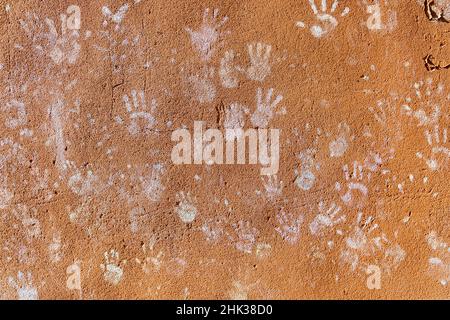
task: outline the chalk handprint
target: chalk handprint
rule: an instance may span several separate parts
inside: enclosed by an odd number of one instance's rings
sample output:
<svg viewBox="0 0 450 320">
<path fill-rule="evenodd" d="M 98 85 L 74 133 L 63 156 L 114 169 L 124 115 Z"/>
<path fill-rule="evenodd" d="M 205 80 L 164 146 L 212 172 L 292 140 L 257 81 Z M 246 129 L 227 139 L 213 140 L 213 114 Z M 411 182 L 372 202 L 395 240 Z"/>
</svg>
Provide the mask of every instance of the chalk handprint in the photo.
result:
<svg viewBox="0 0 450 320">
<path fill-rule="evenodd" d="M 338 24 L 338 20 L 335 17 L 337 13 L 336 11 L 339 5 L 339 0 L 334 0 L 334 1 L 329 9 L 328 5 L 326 0 L 321 0 L 320 12 L 316 5 L 314 0 L 309 0 L 310 5 L 317 23 L 310 27 L 310 31 L 313 36 L 317 38 L 320 38 L 328 34 L 336 28 Z M 340 15 L 342 17 L 347 16 L 350 11 L 349 7 L 345 7 Z M 305 28 L 306 26 L 303 21 L 299 21 L 295 24 L 300 28 Z"/>
<path fill-rule="evenodd" d="M 271 71 L 270 61 L 270 57 L 272 46 L 266 44 L 257 42 L 259 43 L 253 44 L 248 44 L 248 52 L 250 59 L 250 65 L 247 70 L 247 74 L 248 78 L 252 80 L 261 82 L 269 75 Z"/>
<path fill-rule="evenodd" d="M 441 130 L 437 124 L 432 131 L 428 130 L 425 131 L 425 135 L 427 143 L 431 150 L 430 158 L 426 158 L 421 152 L 416 153 L 417 158 L 424 160 L 429 168 L 433 171 L 435 171 L 439 169 L 441 165 L 438 159 L 438 156 L 441 155 L 445 158 L 450 159 L 450 146 L 447 146 L 448 140 L 447 127 Z"/>
<path fill-rule="evenodd" d="M 123 100 L 130 119 L 130 123 L 128 126 L 128 130 L 132 135 L 136 135 L 140 133 L 147 133 L 148 131 L 153 129 L 156 123 L 156 119 L 153 115 L 156 110 L 157 106 L 156 99 L 152 99 L 149 106 L 147 106 L 144 92 L 142 91 L 137 92 L 136 90 L 132 90 L 131 93 L 132 104 L 128 95 L 123 95 Z M 144 122 L 143 124 L 139 124 L 140 120 Z"/>
<path fill-rule="evenodd" d="M 225 17 L 220 21 L 218 21 L 219 11 L 218 9 L 214 9 L 212 15 L 210 14 L 210 10 L 208 7 L 204 12 L 203 18 L 203 22 L 199 29 L 195 31 L 189 28 L 184 29 L 189 33 L 191 40 L 192 44 L 195 48 L 200 54 L 203 61 L 209 61 L 213 55 L 216 49 L 215 46 L 220 39 L 221 35 L 227 34 L 227 32 L 220 32 L 219 30 L 227 21 L 229 17 Z"/>
<path fill-rule="evenodd" d="M 126 261 L 120 261 L 119 257 L 119 253 L 113 249 L 108 252 L 104 252 L 105 263 L 100 266 L 103 271 L 104 280 L 110 284 L 115 286 L 121 281 L 123 274 L 123 270 L 121 265 L 126 263 Z"/>
<path fill-rule="evenodd" d="M 16 290 L 19 300 L 38 300 L 38 293 L 37 289 L 33 285 L 31 272 L 27 272 L 26 276 L 22 271 L 19 271 L 17 275 L 17 279 L 10 277 L 8 278 L 8 282 L 10 286 Z"/>
<path fill-rule="evenodd" d="M 267 128 L 271 119 L 273 118 L 277 105 L 282 101 L 283 97 L 282 95 L 277 95 L 274 101 L 272 101 L 273 92 L 273 88 L 271 88 L 267 91 L 265 101 L 263 101 L 263 96 L 262 89 L 258 87 L 256 96 L 257 106 L 255 111 L 251 117 L 251 121 L 254 127 L 262 129 Z"/>
</svg>

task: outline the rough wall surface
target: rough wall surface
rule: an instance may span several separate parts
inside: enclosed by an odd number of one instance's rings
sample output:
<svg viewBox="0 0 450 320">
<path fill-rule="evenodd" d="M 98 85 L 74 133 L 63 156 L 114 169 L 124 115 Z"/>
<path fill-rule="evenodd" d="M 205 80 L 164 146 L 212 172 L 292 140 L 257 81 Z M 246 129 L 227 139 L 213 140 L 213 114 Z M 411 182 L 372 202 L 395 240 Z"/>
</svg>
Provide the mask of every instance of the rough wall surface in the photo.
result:
<svg viewBox="0 0 450 320">
<path fill-rule="evenodd" d="M 0 299 L 200 298 L 275 299 L 314 298 L 449 298 L 450 263 L 449 238 L 450 189 L 449 185 L 450 143 L 448 135 L 450 96 L 449 1 L 375 0 L 278 0 L 216 1 L 160 0 L 72 1 L 0 0 L 0 220 Z M 260 164 L 207 164 L 175 165 L 172 156 L 172 134 L 181 128 L 193 133 L 195 121 L 203 121 L 204 129 L 279 129 L 279 170 L 262 176 Z"/>
</svg>

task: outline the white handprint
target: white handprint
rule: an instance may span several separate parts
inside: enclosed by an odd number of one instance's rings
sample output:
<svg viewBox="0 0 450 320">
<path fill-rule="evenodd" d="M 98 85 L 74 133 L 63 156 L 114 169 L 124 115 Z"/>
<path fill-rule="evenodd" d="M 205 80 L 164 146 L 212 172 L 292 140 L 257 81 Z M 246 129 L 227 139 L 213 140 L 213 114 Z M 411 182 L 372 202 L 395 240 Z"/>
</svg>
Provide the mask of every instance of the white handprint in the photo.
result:
<svg viewBox="0 0 450 320">
<path fill-rule="evenodd" d="M 78 31 L 76 30 L 67 30 L 67 27 L 65 19 L 62 19 L 61 24 L 61 33 L 59 36 L 52 20 L 46 18 L 46 23 L 48 24 L 51 36 L 51 40 L 57 38 L 51 42 L 53 48 L 51 49 L 50 56 L 55 63 L 60 64 L 66 60 L 70 64 L 74 64 L 78 57 L 81 48 L 77 41 L 79 36 Z"/>
<path fill-rule="evenodd" d="M 368 194 L 368 189 L 364 183 L 365 179 L 369 179 L 370 175 L 365 176 L 363 168 L 363 165 L 354 160 L 353 167 L 353 172 L 350 174 L 348 165 L 344 165 L 343 169 L 344 175 L 347 185 L 347 191 L 340 197 L 345 204 L 349 205 L 353 204 L 353 191 L 359 191 L 365 198 Z M 341 190 L 341 186 L 338 182 L 335 187 L 339 191 Z"/>
<path fill-rule="evenodd" d="M 432 276 L 436 277 L 443 286 L 447 286 L 450 280 L 450 248 L 443 238 L 439 237 L 436 231 L 432 230 L 427 236 L 426 239 L 431 250 L 432 250 L 433 256 L 429 258 L 429 270 Z"/>
<path fill-rule="evenodd" d="M 270 201 L 274 201 L 276 199 L 281 196 L 283 188 L 283 181 L 279 180 L 277 176 L 278 175 L 271 175 L 269 176 L 261 177 L 267 196 Z"/>
<path fill-rule="evenodd" d="M 442 129 L 442 133 L 438 125 L 437 124 L 434 128 L 433 132 L 426 130 L 425 133 L 426 140 L 428 144 L 431 149 L 431 157 L 427 159 L 421 152 L 416 153 L 416 156 L 420 159 L 424 159 L 427 165 L 430 169 L 434 171 L 439 170 L 440 166 L 437 156 L 440 154 L 445 157 L 450 159 L 450 146 L 446 146 L 448 139 L 447 128 Z"/>
<path fill-rule="evenodd" d="M 156 121 L 155 117 L 153 115 L 156 110 L 157 106 L 156 99 L 152 99 L 150 108 L 147 106 L 144 92 L 142 90 L 138 92 L 135 90 L 131 91 L 132 104 L 130 103 L 130 99 L 128 95 L 124 95 L 123 99 L 127 112 L 129 113 L 130 123 L 128 127 L 128 130 L 132 135 L 136 135 L 140 133 L 145 133 L 154 128 Z M 139 119 L 143 120 L 145 124 L 143 125 L 139 125 Z"/>
<path fill-rule="evenodd" d="M 227 21 L 229 17 L 224 17 L 219 23 L 217 20 L 219 13 L 219 9 L 214 9 L 211 17 L 210 13 L 210 9 L 208 7 L 204 12 L 203 19 L 203 23 L 197 31 L 194 31 L 189 28 L 184 28 L 189 34 L 193 45 L 199 52 L 203 61 L 209 61 L 216 49 L 215 47 L 216 43 L 220 40 L 221 35 L 227 34 L 227 32 L 219 32 L 219 30 Z"/>
<path fill-rule="evenodd" d="M 135 260 L 137 264 L 139 264 L 144 272 L 144 273 L 148 274 L 153 271 L 157 271 L 156 272 L 160 271 L 162 264 L 163 264 L 164 254 L 161 250 L 155 256 L 154 253 L 154 243 L 152 243 L 152 238 L 148 244 L 144 243 L 142 249 L 144 255 L 143 259 L 136 258 Z M 148 252 L 148 248 L 149 250 L 151 252 Z"/>
<path fill-rule="evenodd" d="M 142 178 L 142 187 L 144 193 L 148 199 L 154 202 L 158 201 L 162 195 L 165 189 L 164 185 L 162 185 L 161 180 L 163 174 L 164 174 L 165 170 L 164 166 L 158 163 L 153 165 L 152 171 L 150 175 L 145 178 Z"/>
<path fill-rule="evenodd" d="M 34 239 L 41 235 L 41 230 L 40 223 L 38 219 L 31 216 L 29 208 L 25 205 L 21 204 L 16 207 L 13 211 L 15 218 L 21 221 L 22 225 L 25 229 L 26 239 L 29 243 Z M 35 209 L 31 211 L 35 211 L 33 212 L 36 213 Z"/>
<path fill-rule="evenodd" d="M 46 27 L 41 21 L 37 15 L 33 14 L 27 13 L 26 20 L 19 20 L 22 27 L 33 40 L 34 48 L 39 52 L 43 51 L 52 59 L 54 63 L 59 64 L 66 61 L 70 64 L 74 64 L 78 57 L 81 48 L 78 42 L 79 35 L 77 30 L 68 30 L 67 23 L 65 15 L 61 15 L 61 34 L 58 33 L 53 20 L 46 18 L 45 23 Z M 45 27 L 48 29 L 48 31 L 44 31 Z"/>
<path fill-rule="evenodd" d="M 253 44 L 248 44 L 248 52 L 250 59 L 251 64 L 247 70 L 247 74 L 248 78 L 252 80 L 261 82 L 270 74 L 271 70 L 270 61 L 269 63 L 272 46 L 266 44 L 257 42 L 259 43 Z"/>
<path fill-rule="evenodd" d="M 117 285 L 121 281 L 123 274 L 123 270 L 121 265 L 126 263 L 126 260 L 120 261 L 119 257 L 119 253 L 113 249 L 111 249 L 110 252 L 104 252 L 105 263 L 100 265 L 101 268 L 104 272 L 103 277 L 104 275 L 104 280 L 112 285 Z"/>
<path fill-rule="evenodd" d="M 415 96 L 413 98 L 409 97 L 406 97 L 406 103 L 402 105 L 402 112 L 418 121 L 418 126 L 429 126 L 437 124 L 442 114 L 441 110 L 442 106 L 441 96 L 446 95 L 444 86 L 442 83 L 434 84 L 432 78 L 427 78 L 427 79 L 419 81 L 413 84 L 413 88 Z M 417 105 L 418 109 L 413 108 Z"/>
<path fill-rule="evenodd" d="M 303 215 L 299 215 L 295 217 L 290 213 L 286 214 L 283 208 L 279 213 L 276 218 L 279 226 L 275 229 L 281 236 L 284 240 L 293 245 L 297 243 L 300 237 L 300 227 L 304 220 Z"/>
<path fill-rule="evenodd" d="M 195 202 L 195 198 L 192 198 L 190 193 L 185 194 L 184 192 L 179 192 L 176 196 L 177 201 L 177 205 L 175 209 L 175 212 L 184 223 L 192 223 L 194 220 L 197 214 L 197 209 L 194 204 Z"/>
<path fill-rule="evenodd" d="M 232 226 L 237 236 L 235 244 L 236 249 L 249 254 L 252 253 L 254 245 L 256 241 L 256 238 L 259 233 L 257 229 L 253 227 L 249 221 L 244 221 L 240 220 L 237 224 L 233 224 Z M 234 241 L 230 235 L 230 240 Z"/>
<path fill-rule="evenodd" d="M 311 234 L 316 236 L 321 234 L 325 232 L 327 228 L 330 228 L 337 224 L 341 223 L 345 221 L 345 216 L 336 216 L 341 212 L 341 207 L 336 205 L 333 201 L 326 211 L 323 201 L 319 205 L 319 213 L 313 220 L 310 224 L 309 227 Z"/>
<path fill-rule="evenodd" d="M 204 222 L 201 228 L 202 231 L 207 241 L 217 243 L 224 233 L 223 226 L 222 226 L 224 222 L 222 217 L 217 219 L 209 219 Z"/>
<path fill-rule="evenodd" d="M 33 286 L 32 279 L 32 275 L 28 271 L 26 277 L 23 272 L 19 271 L 17 275 L 17 279 L 12 277 L 8 277 L 8 282 L 10 286 L 16 290 L 19 300 L 38 300 L 38 293 L 37 288 Z"/>
<path fill-rule="evenodd" d="M 73 175 L 69 178 L 68 185 L 72 192 L 80 196 L 85 196 L 93 193 L 95 189 L 98 182 L 98 177 L 90 170 L 83 170 L 87 172 L 85 173 L 81 172 L 79 169 L 75 169 Z"/>
<path fill-rule="evenodd" d="M 335 13 L 339 5 L 339 0 L 334 0 L 334 1 L 329 9 L 326 0 L 321 0 L 320 12 L 317 7 L 314 0 L 309 0 L 310 5 L 312 10 L 315 17 L 318 22 L 319 23 L 310 27 L 310 31 L 313 36 L 317 38 L 320 38 L 326 35 L 332 31 L 337 27 L 338 23 L 337 19 L 335 17 Z M 343 17 L 346 16 L 350 11 L 349 7 L 345 7 L 339 16 Z M 305 22 L 299 21 L 295 24 L 300 28 L 305 28 Z"/>
<path fill-rule="evenodd" d="M 295 184 L 302 190 L 307 191 L 311 189 L 314 185 L 316 180 L 316 176 L 314 172 L 320 169 L 320 164 L 316 163 L 316 149 L 307 149 L 299 154 L 300 161 L 301 159 L 300 172 L 296 169 L 295 173 L 297 176 L 295 180 Z"/>
<path fill-rule="evenodd" d="M 231 89 L 231 88 L 235 88 L 239 86 L 239 81 L 237 75 L 239 68 L 235 66 L 233 61 L 235 57 L 235 54 L 233 50 L 229 50 L 225 52 L 224 56 L 221 60 L 219 74 L 223 87 Z"/>
<path fill-rule="evenodd" d="M 121 24 L 125 18 L 129 8 L 129 4 L 123 4 L 116 12 L 112 12 L 107 6 L 102 7 L 102 13 L 105 18 L 102 23 L 102 27 L 98 32 L 99 37 L 103 40 L 103 44 L 94 44 L 93 47 L 101 52 L 103 56 L 103 60 L 107 60 L 110 62 L 113 74 L 124 72 L 129 73 L 134 73 L 143 68 L 148 68 L 150 62 L 146 60 L 145 50 L 141 35 L 128 29 Z"/>
<path fill-rule="evenodd" d="M 23 163 L 24 159 L 23 151 L 23 147 L 19 144 L 15 142 L 10 138 L 2 138 L 0 141 L 0 169 L 5 169 L 5 165 L 13 165 L 19 163 Z"/>
<path fill-rule="evenodd" d="M 256 100 L 257 106 L 255 111 L 251 117 L 251 121 L 254 126 L 261 129 L 267 128 L 271 119 L 273 118 L 277 105 L 282 101 L 283 97 L 282 95 L 277 95 L 274 101 L 272 101 L 273 92 L 273 88 L 270 88 L 267 92 L 265 102 L 262 101 L 262 88 L 257 88 Z M 285 111 L 280 111 L 283 113 Z"/>
<path fill-rule="evenodd" d="M 247 108 L 237 103 L 232 103 L 225 111 L 224 127 L 226 130 L 226 140 L 231 141 L 241 138 L 243 132 L 240 130 L 243 129 L 245 125 L 245 116 L 248 112 Z"/>
<path fill-rule="evenodd" d="M 349 144 L 354 138 L 351 133 L 350 127 L 344 122 L 345 123 L 339 123 L 338 127 L 338 131 L 339 131 L 338 135 L 334 140 L 329 143 L 329 153 L 330 157 L 342 157 L 345 153 L 347 150 L 349 146 Z"/>
<path fill-rule="evenodd" d="M 200 103 L 212 103 L 216 95 L 216 89 L 212 80 L 214 76 L 215 72 L 214 68 L 205 67 L 203 70 L 203 75 L 192 75 L 188 77 L 188 81 L 191 88 L 194 92 L 196 96 L 197 101 Z"/>
</svg>

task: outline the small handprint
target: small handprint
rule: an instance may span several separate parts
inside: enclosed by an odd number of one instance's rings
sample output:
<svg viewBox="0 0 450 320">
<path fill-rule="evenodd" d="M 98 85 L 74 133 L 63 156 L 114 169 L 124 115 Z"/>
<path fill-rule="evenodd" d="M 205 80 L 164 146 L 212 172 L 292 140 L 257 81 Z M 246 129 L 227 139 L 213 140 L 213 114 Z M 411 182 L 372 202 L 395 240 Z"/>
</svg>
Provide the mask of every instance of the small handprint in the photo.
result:
<svg viewBox="0 0 450 320">
<path fill-rule="evenodd" d="M 368 194 L 368 189 L 365 184 L 366 181 L 370 179 L 370 174 L 366 175 L 364 174 L 364 170 L 363 165 L 354 160 L 353 166 L 353 170 L 351 174 L 348 165 L 344 165 L 343 170 L 346 183 L 346 192 L 340 197 L 345 204 L 350 205 L 354 204 L 354 197 L 353 192 L 358 191 L 365 198 Z M 341 186 L 338 182 L 335 187 L 340 192 L 342 188 Z"/>
<path fill-rule="evenodd" d="M 262 82 L 269 75 L 271 71 L 270 61 L 270 56 L 272 48 L 271 45 L 266 44 L 257 42 L 259 43 L 253 44 L 248 44 L 248 52 L 250 59 L 250 65 L 247 70 L 247 75 L 249 79 L 256 81 Z"/>
<path fill-rule="evenodd" d="M 175 212 L 184 223 L 192 223 L 194 220 L 197 214 L 197 209 L 194 204 L 195 202 L 195 198 L 193 198 L 189 192 L 186 194 L 182 191 L 176 194 L 177 205 L 175 208 Z"/>
<path fill-rule="evenodd" d="M 257 104 L 255 112 L 251 115 L 251 121 L 254 127 L 262 129 L 267 128 L 271 119 L 272 119 L 277 106 L 283 99 L 283 95 L 277 95 L 274 101 L 272 101 L 273 92 L 273 88 L 270 88 L 267 92 L 265 101 L 263 103 L 263 97 L 262 88 L 257 88 L 256 101 Z M 284 110 L 282 110 L 281 113 L 284 113 Z"/>
<path fill-rule="evenodd" d="M 425 133 L 426 140 L 431 150 L 431 154 L 430 158 L 426 158 L 421 152 L 416 153 L 417 158 L 424 160 L 429 168 L 433 171 L 439 170 L 440 166 L 441 166 L 437 156 L 441 155 L 445 158 L 450 159 L 450 146 L 447 146 L 448 140 L 448 132 L 447 128 L 440 130 L 439 125 L 435 125 L 433 132 L 426 130 Z"/>
<path fill-rule="evenodd" d="M 242 128 L 243 129 L 245 125 L 245 117 L 249 110 L 244 106 L 237 103 L 232 103 L 225 111 L 224 127 L 226 130 L 226 141 L 232 141 L 235 139 L 240 139 L 243 134 Z"/>
<path fill-rule="evenodd" d="M 333 201 L 327 210 L 323 202 L 319 202 L 319 213 L 313 220 L 309 226 L 310 231 L 312 235 L 317 236 L 323 234 L 328 228 L 332 228 L 333 226 L 346 221 L 345 216 L 338 216 L 341 210 L 341 206 L 336 205 Z"/>
<path fill-rule="evenodd" d="M 36 213 L 36 209 L 29 210 L 28 206 L 23 204 L 19 204 L 13 211 L 14 216 L 19 220 L 20 220 L 25 232 L 27 242 L 32 243 L 33 239 L 38 238 L 41 234 L 41 229 L 39 220 L 31 215 L 30 212 L 34 214 Z"/>
<path fill-rule="evenodd" d="M 214 77 L 215 72 L 214 68 L 205 67 L 203 70 L 202 75 L 192 75 L 188 77 L 188 81 L 190 88 L 194 93 L 196 97 L 195 97 L 199 103 L 209 103 L 213 102 L 216 95 L 216 89 L 214 84 L 212 80 Z"/>
<path fill-rule="evenodd" d="M 61 32 L 59 35 L 53 19 L 45 18 L 45 26 L 37 15 L 28 13 L 26 15 L 26 20 L 20 20 L 21 26 L 32 40 L 35 49 L 40 53 L 42 52 L 47 55 L 58 65 L 66 61 L 70 64 L 74 64 L 78 57 L 81 48 L 78 42 L 79 35 L 77 30 L 67 29 L 66 15 L 61 15 Z"/>
<path fill-rule="evenodd" d="M 17 279 L 12 277 L 8 277 L 9 286 L 16 290 L 19 300 L 38 300 L 38 293 L 37 289 L 33 285 L 31 272 L 27 272 L 26 276 L 22 271 L 19 271 L 17 275 Z"/>
<path fill-rule="evenodd" d="M 329 153 L 330 157 L 342 157 L 348 149 L 350 142 L 354 140 L 354 136 L 352 135 L 350 127 L 344 122 L 345 123 L 339 123 L 338 128 L 338 134 L 336 138 L 332 141 L 329 144 Z"/>
<path fill-rule="evenodd" d="M 253 250 L 256 240 L 257 236 L 260 232 L 255 228 L 253 227 L 249 221 L 242 221 L 242 220 L 237 223 L 233 224 L 232 226 L 237 237 L 237 239 L 229 235 L 228 235 L 231 241 L 235 242 L 235 246 L 237 250 L 250 254 Z"/>
<path fill-rule="evenodd" d="M 266 193 L 267 197 L 270 201 L 274 201 L 275 200 L 279 197 L 281 196 L 283 188 L 283 181 L 279 180 L 277 176 L 278 175 L 269 175 L 271 176 L 267 176 L 261 177 Z"/>
<path fill-rule="evenodd" d="M 443 238 L 438 235 L 436 231 L 432 230 L 427 236 L 426 239 L 430 248 L 432 251 L 432 256 L 428 259 L 429 265 L 429 271 L 432 276 L 437 278 L 441 285 L 447 286 L 450 280 L 450 248 Z"/>
<path fill-rule="evenodd" d="M 50 42 L 52 46 L 52 48 L 50 52 L 50 56 L 56 64 L 60 64 L 66 60 L 69 64 L 74 64 L 78 57 L 81 48 L 77 41 L 79 36 L 78 31 L 76 30 L 68 30 L 65 19 L 61 19 L 61 33 L 59 36 L 52 19 L 46 19 L 47 24 L 51 35 L 49 38 L 54 40 Z"/>
<path fill-rule="evenodd" d="M 211 218 L 206 220 L 201 228 L 202 231 L 207 241 L 215 243 L 219 241 L 219 239 L 223 236 L 224 232 L 224 230 L 223 226 L 224 220 L 223 218 L 213 219 L 212 220 Z"/>
<path fill-rule="evenodd" d="M 314 0 L 309 0 L 310 5 L 314 15 L 318 23 L 310 27 L 310 31 L 313 36 L 317 38 L 320 38 L 328 34 L 332 31 L 337 27 L 338 23 L 337 19 L 335 17 L 335 13 L 339 5 L 339 0 L 334 0 L 334 1 L 329 9 L 326 0 L 322 0 L 321 3 L 320 12 L 317 7 Z M 340 15 L 342 17 L 347 16 L 350 11 L 349 7 L 345 7 Z M 295 24 L 300 28 L 305 28 L 305 22 L 299 21 Z"/>
<path fill-rule="evenodd" d="M 142 258 L 135 258 L 136 263 L 141 266 L 143 272 L 147 274 L 153 271 L 159 272 L 163 263 L 164 255 L 163 251 L 159 251 L 156 255 L 155 252 L 154 247 L 156 243 L 156 238 L 153 234 L 148 242 L 142 245 L 142 250 L 144 257 Z"/>
<path fill-rule="evenodd" d="M 131 94 L 132 104 L 128 95 L 124 95 L 123 99 L 127 112 L 129 113 L 130 123 L 128 127 L 129 134 L 136 135 L 142 133 L 147 133 L 148 131 L 153 129 L 156 124 L 156 120 L 153 114 L 154 114 L 157 108 L 157 103 L 156 99 L 151 99 L 151 104 L 148 108 L 146 101 L 144 92 L 142 90 L 138 92 L 132 89 Z M 139 119 L 143 120 L 144 124 L 139 125 Z"/>
<path fill-rule="evenodd" d="M 297 243 L 300 237 L 300 227 L 303 222 L 304 218 L 301 214 L 296 217 L 290 213 L 286 213 L 282 208 L 277 217 L 277 222 L 279 226 L 275 229 L 281 236 L 284 240 L 293 245 Z"/>
<path fill-rule="evenodd" d="M 68 185 L 72 192 L 80 196 L 91 195 L 96 189 L 99 181 L 97 176 L 90 170 L 74 168 L 73 174 L 68 181 Z"/>
<path fill-rule="evenodd" d="M 219 75 L 221 80 L 222 86 L 229 89 L 238 87 L 239 83 L 237 74 L 239 70 L 240 71 L 239 67 L 235 66 L 234 63 L 235 54 L 233 50 L 229 50 L 225 52 L 224 56 L 221 60 L 220 65 Z"/>
<path fill-rule="evenodd" d="M 405 97 L 405 102 L 401 107 L 401 112 L 416 120 L 418 126 L 430 126 L 438 124 L 441 117 L 443 115 L 442 108 L 443 107 L 441 97 L 446 94 L 444 85 L 441 83 L 434 83 L 432 78 L 427 78 L 427 79 L 418 81 L 413 84 L 414 97 Z"/>
<path fill-rule="evenodd" d="M 392 139 L 396 142 L 402 140 L 401 114 L 400 110 L 397 106 L 397 104 L 390 101 L 384 100 L 379 100 L 374 107 L 370 106 L 369 110 L 373 115 L 376 121 L 381 125 L 387 136 L 386 139 Z"/>
<path fill-rule="evenodd" d="M 146 196 L 150 201 L 157 202 L 161 197 L 165 189 L 165 187 L 162 183 L 161 179 L 165 171 L 165 169 L 163 165 L 159 163 L 154 164 L 152 169 L 151 174 L 142 179 L 142 185 L 143 191 Z"/>
<path fill-rule="evenodd" d="M 381 100 L 377 101 L 376 106 L 371 106 L 370 105 L 369 110 L 373 115 L 375 119 L 378 123 L 384 127 L 388 126 L 390 124 L 389 121 L 393 120 L 392 117 L 397 116 L 396 113 L 396 106 L 394 106 L 390 103 L 384 100 Z"/>
<path fill-rule="evenodd" d="M 195 48 L 200 54 L 203 61 L 209 61 L 215 52 L 216 48 L 215 47 L 216 43 L 219 41 L 221 36 L 226 34 L 229 32 L 220 32 L 219 30 L 227 21 L 229 17 L 225 17 L 219 22 L 217 21 L 219 14 L 219 10 L 214 8 L 212 15 L 210 15 L 210 10 L 208 7 L 204 12 L 203 19 L 203 23 L 197 31 L 194 31 L 189 28 L 184 29 L 189 33 L 192 43 Z"/>
<path fill-rule="evenodd" d="M 108 252 L 104 252 L 104 257 L 105 263 L 100 265 L 100 266 L 103 271 L 104 280 L 110 284 L 115 286 L 121 281 L 123 274 L 123 270 L 121 266 L 126 264 L 126 260 L 120 261 L 119 257 L 119 253 L 113 249 Z"/>
<path fill-rule="evenodd" d="M 316 150 L 312 148 L 301 152 L 300 151 L 299 158 L 301 162 L 300 169 L 299 173 L 297 169 L 295 172 L 296 176 L 295 183 L 298 187 L 304 191 L 310 190 L 314 185 L 316 181 L 316 176 L 315 172 L 320 169 L 320 165 L 316 159 Z"/>
</svg>

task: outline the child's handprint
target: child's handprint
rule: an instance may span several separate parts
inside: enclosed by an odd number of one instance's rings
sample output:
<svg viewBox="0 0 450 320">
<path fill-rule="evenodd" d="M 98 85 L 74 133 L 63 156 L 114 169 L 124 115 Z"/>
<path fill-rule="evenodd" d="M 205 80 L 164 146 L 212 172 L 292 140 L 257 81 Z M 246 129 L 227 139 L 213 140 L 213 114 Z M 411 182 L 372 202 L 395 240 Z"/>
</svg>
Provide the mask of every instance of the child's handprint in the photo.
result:
<svg viewBox="0 0 450 320">
<path fill-rule="evenodd" d="M 213 102 L 216 95 L 216 89 L 212 79 L 214 78 L 215 72 L 214 68 L 205 67 L 202 72 L 203 74 L 192 75 L 188 77 L 188 82 L 191 90 L 192 90 L 196 97 L 195 97 L 199 103 L 209 103 Z"/>
<path fill-rule="evenodd" d="M 238 87 L 239 81 L 237 76 L 237 72 L 240 71 L 239 67 L 235 66 L 234 63 L 235 54 L 233 50 L 229 50 L 225 52 L 224 56 L 221 60 L 219 74 L 223 87 L 231 89 Z"/>
<path fill-rule="evenodd" d="M 326 35 L 332 31 L 337 27 L 338 23 L 337 19 L 335 17 L 337 9 L 339 5 L 339 0 L 334 0 L 330 8 L 328 8 L 326 0 L 321 0 L 320 12 L 317 7 L 314 0 L 309 0 L 310 5 L 316 20 L 317 20 L 317 24 L 315 24 L 310 27 L 310 31 L 313 36 L 317 38 L 320 38 Z M 339 16 L 343 17 L 346 16 L 350 11 L 349 7 L 345 7 Z M 299 21 L 295 24 L 300 28 L 305 28 L 305 22 Z"/>
<path fill-rule="evenodd" d="M 431 150 L 431 154 L 429 158 L 425 158 L 425 156 L 420 152 L 416 153 L 416 156 L 420 159 L 424 159 L 427 165 L 431 170 L 435 171 L 440 168 L 440 164 L 437 157 L 438 155 L 442 155 L 446 158 L 450 159 L 450 146 L 447 146 L 448 139 L 447 128 L 442 129 L 442 132 L 437 124 L 434 128 L 433 132 L 426 130 L 425 133 L 426 140 Z"/>
<path fill-rule="evenodd" d="M 175 212 L 184 223 L 192 223 L 194 220 L 197 214 L 197 209 L 194 204 L 195 202 L 195 198 L 192 198 L 190 193 L 185 194 L 184 192 L 179 192 L 176 196 L 177 201 L 177 205 L 175 209 Z"/>
<path fill-rule="evenodd" d="M 33 285 L 31 272 L 27 272 L 26 276 L 22 271 L 19 271 L 17 275 L 17 279 L 10 277 L 8 278 L 8 282 L 10 286 L 16 290 L 19 300 L 38 300 L 38 293 L 37 289 Z"/>
<path fill-rule="evenodd" d="M 53 20 L 45 17 L 45 25 L 37 15 L 28 13 L 26 15 L 26 20 L 20 20 L 21 26 L 32 40 L 34 47 L 36 51 L 47 55 L 58 65 L 66 61 L 70 64 L 74 64 L 78 57 L 81 48 L 78 42 L 79 35 L 77 30 L 68 29 L 65 15 L 61 15 L 61 33 L 59 34 Z"/>
<path fill-rule="evenodd" d="M 248 44 L 248 52 L 250 59 L 251 64 L 247 71 L 247 75 L 249 79 L 262 82 L 271 72 L 271 67 L 269 62 L 272 46 L 266 44 L 257 42 L 259 43 L 253 44 Z"/>
<path fill-rule="evenodd" d="M 277 175 L 271 175 L 269 176 L 261 177 L 262 182 L 263 182 L 267 197 L 270 201 L 274 201 L 275 200 L 279 197 L 281 196 L 283 188 L 283 181 L 282 181 L 278 179 Z"/>
<path fill-rule="evenodd" d="M 147 105 L 144 92 L 142 91 L 137 92 L 135 89 L 131 91 L 132 104 L 130 103 L 130 99 L 128 95 L 124 95 L 123 99 L 127 112 L 129 113 L 130 123 L 128 127 L 128 131 L 133 135 L 136 135 L 140 133 L 145 133 L 154 128 L 156 121 L 155 117 L 153 115 L 156 110 L 157 106 L 156 98 L 151 100 L 151 105 L 149 108 Z M 139 119 L 143 120 L 145 124 L 143 125 L 139 125 Z"/>
<path fill-rule="evenodd" d="M 203 18 L 203 22 L 198 30 L 194 31 L 189 28 L 184 29 L 189 33 L 193 45 L 200 54 L 202 60 L 209 61 L 216 49 L 215 47 L 216 43 L 220 40 L 221 35 L 227 34 L 227 32 L 220 32 L 219 30 L 227 21 L 229 17 L 224 17 L 221 21 L 217 21 L 219 13 L 219 9 L 214 9 L 212 15 L 210 15 L 210 10 L 208 7 L 204 12 Z"/>
<path fill-rule="evenodd" d="M 119 257 L 119 253 L 113 249 L 108 252 L 104 252 L 105 263 L 100 265 L 101 268 L 104 272 L 103 276 L 104 276 L 105 281 L 115 286 L 121 281 L 123 274 L 123 270 L 121 265 L 126 264 L 126 260 L 120 261 Z"/>
<path fill-rule="evenodd" d="M 365 175 L 363 165 L 354 160 L 353 167 L 353 171 L 350 173 L 348 165 L 344 165 L 343 170 L 346 183 L 346 192 L 340 197 L 345 204 L 350 205 L 354 204 L 354 197 L 353 192 L 358 191 L 365 198 L 368 194 L 368 189 L 366 185 L 366 181 L 371 177 L 369 175 Z M 336 183 L 336 189 L 340 192 L 342 188 L 340 183 Z"/>
<path fill-rule="evenodd" d="M 276 217 L 279 227 L 276 227 L 276 231 L 280 234 L 283 239 L 292 245 L 296 244 L 300 237 L 300 228 L 302 223 L 304 219 L 302 215 L 295 217 L 290 213 L 286 213 L 283 208 Z"/>
<path fill-rule="evenodd" d="M 331 228 L 335 225 L 345 221 L 345 216 L 338 216 L 341 210 L 341 207 L 336 205 L 333 201 L 326 211 L 323 201 L 319 205 L 319 213 L 313 220 L 310 224 L 309 227 L 311 234 L 316 236 L 326 232 L 326 229 Z"/>
<path fill-rule="evenodd" d="M 251 117 L 251 121 L 254 127 L 262 129 L 267 128 L 271 119 L 273 118 L 277 105 L 282 101 L 283 97 L 282 95 L 277 95 L 274 101 L 272 101 L 273 92 L 273 88 L 271 88 L 267 91 L 265 100 L 263 103 L 263 96 L 262 89 L 258 87 L 256 97 L 257 106 L 255 111 Z"/>
</svg>

